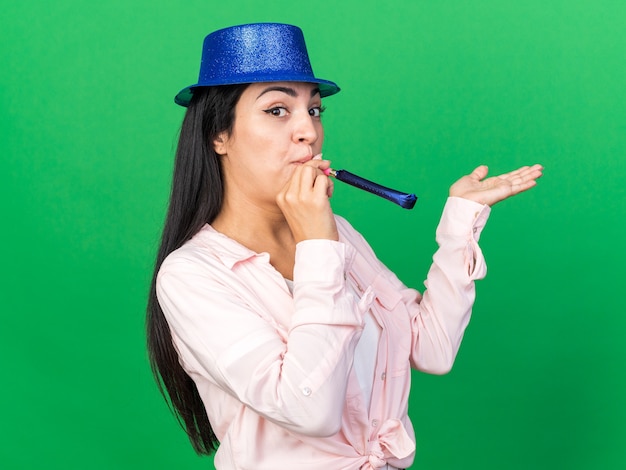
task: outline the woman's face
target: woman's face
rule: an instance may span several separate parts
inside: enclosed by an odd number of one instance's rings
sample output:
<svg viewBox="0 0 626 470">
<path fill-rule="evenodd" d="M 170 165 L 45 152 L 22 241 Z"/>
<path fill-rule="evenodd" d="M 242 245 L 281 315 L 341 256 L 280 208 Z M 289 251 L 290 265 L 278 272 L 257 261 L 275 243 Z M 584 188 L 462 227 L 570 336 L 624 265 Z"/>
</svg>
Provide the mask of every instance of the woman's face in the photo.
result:
<svg viewBox="0 0 626 470">
<path fill-rule="evenodd" d="M 310 160 L 321 151 L 323 140 L 323 129 L 320 116 L 322 110 L 320 94 L 316 84 L 292 82 L 277 82 L 250 84 L 244 91 L 235 108 L 235 117 L 232 134 L 223 133 L 214 142 L 216 152 L 221 155 L 224 171 L 227 197 L 237 192 L 253 202 L 275 204 L 275 196 L 291 178 L 296 165 L 300 165 Z"/>
</svg>

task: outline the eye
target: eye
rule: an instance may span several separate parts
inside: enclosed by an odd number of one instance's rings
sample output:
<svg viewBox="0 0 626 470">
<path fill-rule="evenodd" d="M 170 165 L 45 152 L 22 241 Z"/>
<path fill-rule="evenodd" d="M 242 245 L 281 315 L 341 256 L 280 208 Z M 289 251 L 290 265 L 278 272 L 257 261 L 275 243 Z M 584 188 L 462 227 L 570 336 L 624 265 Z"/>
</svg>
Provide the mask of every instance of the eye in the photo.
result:
<svg viewBox="0 0 626 470">
<path fill-rule="evenodd" d="M 282 117 L 286 116 L 287 112 L 286 108 L 278 106 L 277 107 L 273 107 L 266 110 L 264 110 L 264 112 L 270 115 L 277 117 Z"/>
<path fill-rule="evenodd" d="M 326 108 L 321 106 L 317 106 L 310 109 L 309 110 L 309 115 L 313 117 L 321 117 L 322 113 L 324 112 Z"/>
</svg>

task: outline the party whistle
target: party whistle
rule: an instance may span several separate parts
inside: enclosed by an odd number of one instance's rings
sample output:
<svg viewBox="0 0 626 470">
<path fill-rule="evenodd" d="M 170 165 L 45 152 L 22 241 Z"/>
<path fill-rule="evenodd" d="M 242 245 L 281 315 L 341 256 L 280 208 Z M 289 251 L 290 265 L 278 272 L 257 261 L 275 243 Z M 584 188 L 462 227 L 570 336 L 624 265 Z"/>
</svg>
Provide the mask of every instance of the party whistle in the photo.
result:
<svg viewBox="0 0 626 470">
<path fill-rule="evenodd" d="M 406 209 L 412 209 L 417 201 L 416 195 L 402 192 L 383 186 L 344 170 L 336 170 L 329 168 L 323 171 L 328 176 L 332 176 L 338 180 L 381 197 L 390 201 Z"/>
</svg>

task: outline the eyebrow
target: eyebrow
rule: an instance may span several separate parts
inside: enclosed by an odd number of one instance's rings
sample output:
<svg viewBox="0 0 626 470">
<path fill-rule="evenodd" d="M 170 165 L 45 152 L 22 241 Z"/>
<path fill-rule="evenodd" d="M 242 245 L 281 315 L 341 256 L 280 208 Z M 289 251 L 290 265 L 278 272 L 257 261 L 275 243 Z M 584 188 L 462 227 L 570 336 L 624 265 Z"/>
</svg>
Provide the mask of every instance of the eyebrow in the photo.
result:
<svg viewBox="0 0 626 470">
<path fill-rule="evenodd" d="M 277 86 L 270 86 L 266 88 L 258 95 L 257 99 L 263 95 L 269 92 L 274 91 L 278 91 L 286 94 L 292 97 L 297 97 L 298 95 L 295 89 L 289 87 Z M 319 88 L 317 86 L 311 90 L 311 97 L 321 93 Z"/>
</svg>

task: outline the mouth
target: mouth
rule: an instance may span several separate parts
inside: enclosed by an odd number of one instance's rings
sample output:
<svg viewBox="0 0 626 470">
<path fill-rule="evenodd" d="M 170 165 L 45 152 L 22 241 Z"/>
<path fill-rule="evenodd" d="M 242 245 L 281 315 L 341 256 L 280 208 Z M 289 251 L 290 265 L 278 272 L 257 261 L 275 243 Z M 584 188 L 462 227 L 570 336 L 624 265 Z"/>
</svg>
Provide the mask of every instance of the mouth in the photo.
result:
<svg viewBox="0 0 626 470">
<path fill-rule="evenodd" d="M 311 160 L 312 160 L 313 156 L 309 155 L 304 157 L 303 157 L 292 162 L 292 163 L 297 164 L 302 164 L 306 163 Z"/>
<path fill-rule="evenodd" d="M 306 156 L 296 160 L 291 163 L 298 164 L 303 164 L 308 162 L 314 159 L 321 159 L 322 153 L 315 155 L 314 156 L 309 154 L 309 155 Z"/>
</svg>

